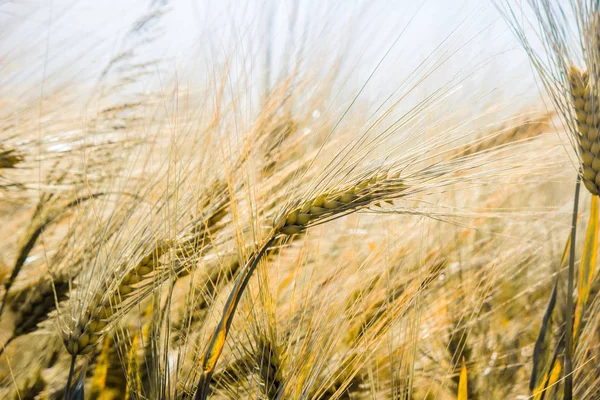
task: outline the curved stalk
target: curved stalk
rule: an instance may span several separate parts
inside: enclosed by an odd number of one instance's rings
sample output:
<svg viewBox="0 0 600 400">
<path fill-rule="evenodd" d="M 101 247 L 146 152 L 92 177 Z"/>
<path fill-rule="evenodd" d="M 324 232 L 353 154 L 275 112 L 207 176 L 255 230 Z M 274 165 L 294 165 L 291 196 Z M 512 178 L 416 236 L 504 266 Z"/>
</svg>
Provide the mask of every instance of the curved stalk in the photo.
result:
<svg viewBox="0 0 600 400">
<path fill-rule="evenodd" d="M 252 275 L 259 263 L 265 253 L 277 237 L 276 233 L 272 233 L 269 238 L 249 260 L 239 274 L 224 307 L 221 319 L 210 337 L 209 343 L 204 353 L 202 361 L 202 371 L 194 397 L 194 400 L 204 400 L 208 397 L 211 380 L 217 362 L 222 352 L 235 312 L 247 285 Z"/>
</svg>

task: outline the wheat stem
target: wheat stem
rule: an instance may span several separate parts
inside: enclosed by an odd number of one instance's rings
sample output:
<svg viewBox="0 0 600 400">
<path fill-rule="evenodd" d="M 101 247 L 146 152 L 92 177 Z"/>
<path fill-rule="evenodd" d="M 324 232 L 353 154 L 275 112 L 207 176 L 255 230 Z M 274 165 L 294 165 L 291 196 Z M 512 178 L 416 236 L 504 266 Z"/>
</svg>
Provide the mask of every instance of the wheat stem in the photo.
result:
<svg viewBox="0 0 600 400">
<path fill-rule="evenodd" d="M 73 354 L 71 357 L 71 361 L 69 371 L 67 382 L 65 389 L 65 393 L 64 400 L 71 400 L 71 388 L 75 365 L 77 355 Z"/>
<path fill-rule="evenodd" d="M 573 210 L 571 232 L 571 241 L 569 261 L 567 299 L 566 322 L 566 348 L 564 364 L 565 375 L 564 396 L 564 400 L 572 400 L 572 390 L 573 386 L 572 369 L 572 347 L 573 321 L 573 296 L 575 251 L 577 220 L 580 186 L 580 174 L 578 174 L 576 183 Z"/>
<path fill-rule="evenodd" d="M 254 271 L 265 253 L 273 243 L 277 237 L 276 231 L 269 234 L 269 238 L 251 258 L 247 262 L 244 268 L 240 272 L 228 299 L 224 307 L 221 319 L 211 336 L 207 349 L 205 350 L 202 362 L 202 371 L 194 398 L 194 400 L 205 400 L 208 396 L 210 384 L 213 372 L 224 346 L 235 312 L 247 285 Z"/>
</svg>

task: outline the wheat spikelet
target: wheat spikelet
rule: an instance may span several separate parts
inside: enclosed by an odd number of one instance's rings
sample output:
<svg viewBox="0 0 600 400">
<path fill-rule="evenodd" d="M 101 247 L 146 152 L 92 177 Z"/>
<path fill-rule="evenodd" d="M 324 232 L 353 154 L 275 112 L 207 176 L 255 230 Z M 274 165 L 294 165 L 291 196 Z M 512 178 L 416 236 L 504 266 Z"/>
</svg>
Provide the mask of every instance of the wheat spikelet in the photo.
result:
<svg viewBox="0 0 600 400">
<path fill-rule="evenodd" d="M 182 234 L 182 239 L 176 240 L 177 246 L 169 242 L 158 243 L 150 250 L 145 253 L 133 267 L 124 266 L 118 270 L 125 271 L 119 276 L 107 276 L 105 283 L 97 291 L 92 300 L 92 306 L 88 308 L 78 320 L 76 327 L 65 338 L 65 344 L 70 354 L 85 354 L 101 339 L 108 325 L 114 322 L 115 317 L 124 313 L 136 304 L 169 277 L 169 270 L 158 270 L 161 266 L 160 259 L 170 251 L 175 249 L 175 257 L 182 257 L 189 258 L 195 256 L 208 248 L 206 236 L 215 233 L 219 227 L 218 222 L 226 215 L 221 205 L 210 213 L 208 218 L 192 225 L 191 233 L 188 233 L 189 229 L 185 229 Z M 185 262 L 179 262 L 175 272 L 178 277 L 186 275 L 189 271 Z"/>
<path fill-rule="evenodd" d="M 81 232 L 78 226 L 74 225 L 57 246 L 61 249 L 50 258 L 48 264 L 53 266 L 52 270 L 45 265 L 41 271 L 42 277 L 32 282 L 28 281 L 26 286 L 13 295 L 6 293 L 3 300 L 9 305 L 13 315 L 14 325 L 11 335 L 0 350 L 0 353 L 4 352 L 9 343 L 23 335 L 37 331 L 45 331 L 48 319 L 52 320 L 56 313 L 57 306 L 66 304 L 70 296 L 77 287 L 72 281 L 83 271 L 91 253 L 98 250 L 104 240 L 108 240 L 117 233 L 120 227 L 117 223 L 107 230 L 102 226 L 93 232 L 94 239 L 83 248 L 69 249 L 72 244 L 72 239 Z M 26 245 L 26 251 L 21 250 L 20 255 L 26 254 L 33 249 L 32 245 Z M 16 264 L 18 267 L 25 257 L 20 256 Z M 49 217 L 46 221 L 53 221 Z M 38 229 L 38 233 L 44 229 Z M 31 239 L 29 243 L 35 243 Z M 60 215 L 56 213 L 50 215 Z M 49 222 L 45 222 L 44 226 Z"/>
</svg>

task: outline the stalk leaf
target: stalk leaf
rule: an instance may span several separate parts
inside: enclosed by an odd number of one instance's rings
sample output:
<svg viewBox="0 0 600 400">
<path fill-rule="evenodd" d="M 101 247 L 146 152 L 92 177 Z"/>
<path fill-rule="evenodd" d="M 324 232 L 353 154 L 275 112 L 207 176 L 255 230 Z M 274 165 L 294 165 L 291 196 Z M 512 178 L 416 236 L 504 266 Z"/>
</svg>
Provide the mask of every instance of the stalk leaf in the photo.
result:
<svg viewBox="0 0 600 400">
<path fill-rule="evenodd" d="M 545 389 L 545 383 L 547 380 L 549 371 L 552 365 L 551 358 L 551 353 L 552 339 L 551 335 L 552 329 L 552 317 L 556 304 L 558 290 L 559 274 L 557 273 L 551 294 L 543 318 L 539 333 L 534 346 L 532 365 L 532 371 L 530 379 L 529 389 L 534 395 Z M 571 244 L 571 234 L 569 236 L 565 246 L 559 267 L 561 268 L 566 264 Z"/>
<path fill-rule="evenodd" d="M 468 400 L 468 381 L 467 370 L 465 362 L 463 357 L 458 388 L 457 399 L 458 400 Z"/>
<path fill-rule="evenodd" d="M 555 358 L 550 373 L 546 372 L 539 386 L 533 390 L 533 400 L 543 400 L 546 392 L 548 390 L 558 382 L 561 376 L 562 368 L 562 362 L 559 358 Z"/>
<path fill-rule="evenodd" d="M 598 196 L 592 196 L 590 215 L 585 239 L 583 252 L 580 266 L 578 292 L 574 318 L 573 341 L 572 346 L 575 347 L 577 340 L 583 314 L 590 292 L 595 270 L 598 247 Z"/>
</svg>

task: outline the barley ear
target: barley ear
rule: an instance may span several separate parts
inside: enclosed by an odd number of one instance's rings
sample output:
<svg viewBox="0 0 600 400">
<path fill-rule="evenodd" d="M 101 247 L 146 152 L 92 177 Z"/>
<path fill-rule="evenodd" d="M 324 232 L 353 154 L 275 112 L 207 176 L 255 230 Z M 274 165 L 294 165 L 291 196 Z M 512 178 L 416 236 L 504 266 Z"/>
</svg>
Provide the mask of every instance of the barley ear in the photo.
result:
<svg viewBox="0 0 600 400">
<path fill-rule="evenodd" d="M 592 195 L 598 195 L 600 191 L 600 110 L 598 110 L 599 100 L 598 95 L 592 87 L 592 83 L 586 71 L 582 71 L 575 66 L 571 66 L 568 72 L 568 76 L 571 90 L 572 101 L 577 129 L 577 141 L 581 166 L 581 178 L 584 185 Z"/>
</svg>

